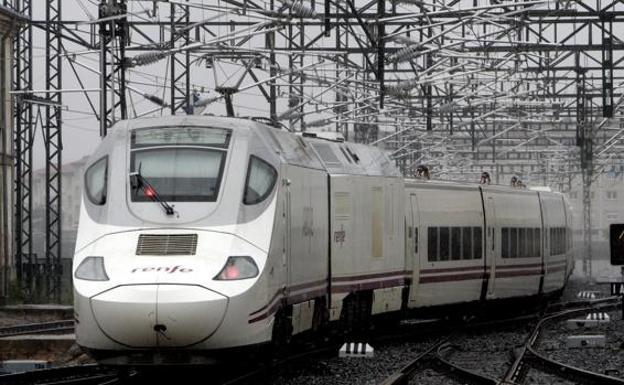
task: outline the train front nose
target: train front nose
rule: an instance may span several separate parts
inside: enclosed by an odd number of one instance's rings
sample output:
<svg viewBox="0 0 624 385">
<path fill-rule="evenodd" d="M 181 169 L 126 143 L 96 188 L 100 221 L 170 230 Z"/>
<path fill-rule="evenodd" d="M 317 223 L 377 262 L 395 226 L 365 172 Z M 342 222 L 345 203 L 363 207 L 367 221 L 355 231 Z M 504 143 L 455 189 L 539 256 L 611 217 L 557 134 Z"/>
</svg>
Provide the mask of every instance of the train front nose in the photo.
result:
<svg viewBox="0 0 624 385">
<path fill-rule="evenodd" d="M 155 284 L 153 285 L 131 285 L 119 286 L 91 298 L 91 307 L 99 328 L 111 339 L 126 346 L 139 348 L 152 347 L 181 347 L 193 345 L 210 337 L 220 326 L 227 310 L 228 298 L 218 293 L 199 286 L 172 284 Z"/>
</svg>

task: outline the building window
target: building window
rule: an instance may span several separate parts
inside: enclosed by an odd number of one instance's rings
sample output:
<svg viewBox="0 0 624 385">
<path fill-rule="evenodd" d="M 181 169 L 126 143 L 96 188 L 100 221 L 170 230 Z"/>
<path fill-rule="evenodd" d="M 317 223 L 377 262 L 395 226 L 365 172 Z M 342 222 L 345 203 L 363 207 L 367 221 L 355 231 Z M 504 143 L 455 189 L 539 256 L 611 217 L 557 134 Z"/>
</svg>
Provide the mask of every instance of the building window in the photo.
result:
<svg viewBox="0 0 624 385">
<path fill-rule="evenodd" d="M 613 200 L 617 198 L 617 192 L 615 191 L 606 191 L 606 199 Z"/>
<path fill-rule="evenodd" d="M 607 221 L 617 221 L 619 217 L 618 213 L 616 212 L 608 212 L 604 214 L 606 215 L 605 216 Z"/>
</svg>

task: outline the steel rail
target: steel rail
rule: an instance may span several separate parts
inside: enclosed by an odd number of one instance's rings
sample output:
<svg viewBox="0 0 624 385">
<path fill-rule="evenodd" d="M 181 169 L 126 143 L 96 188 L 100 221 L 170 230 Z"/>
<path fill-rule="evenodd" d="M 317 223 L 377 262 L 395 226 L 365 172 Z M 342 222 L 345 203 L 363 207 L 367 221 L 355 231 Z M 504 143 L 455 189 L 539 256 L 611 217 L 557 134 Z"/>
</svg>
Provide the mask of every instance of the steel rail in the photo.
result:
<svg viewBox="0 0 624 385">
<path fill-rule="evenodd" d="M 544 326 L 548 323 L 591 311 L 612 309 L 616 308 L 621 304 L 614 300 L 620 297 L 610 297 L 602 299 L 589 301 L 589 305 L 585 307 L 578 309 L 565 310 L 546 316 L 539 321 L 525 343 L 519 351 L 517 351 L 515 360 L 499 384 L 504 385 L 521 383 L 528 370 L 533 367 L 541 369 L 550 374 L 572 380 L 578 383 L 589 384 L 615 384 L 624 385 L 624 379 L 621 379 L 593 372 L 570 365 L 559 362 L 542 355 L 535 350 Z M 586 301 L 571 301 L 567 303 L 570 306 L 583 303 Z"/>
<path fill-rule="evenodd" d="M 478 385 L 482 384 L 487 385 L 498 385 L 498 380 L 488 376 L 462 367 L 452 362 L 444 357 L 442 351 L 445 350 L 449 350 L 453 348 L 451 344 L 443 344 L 438 349 L 435 356 L 435 361 L 434 363 L 436 368 L 442 368 L 450 377 L 455 377 L 463 383 L 474 384 Z"/>
<path fill-rule="evenodd" d="M 124 377 L 133 376 L 135 372 L 127 373 L 109 367 L 105 367 L 95 364 L 88 364 L 86 365 L 81 365 L 37 370 L 20 373 L 0 375 L 0 383 L 4 385 L 43 384 L 101 384 L 115 382 L 114 380 L 120 380 Z"/>
<path fill-rule="evenodd" d="M 517 373 L 527 368 L 523 365 L 524 359 L 517 358 L 501 381 L 457 365 L 444 358 L 442 351 L 450 348 L 449 340 L 460 331 L 456 331 L 451 336 L 443 337 L 401 369 L 385 379 L 380 385 L 405 385 L 409 383 L 409 379 L 420 369 L 426 367 L 438 369 L 448 375 L 466 383 L 475 384 L 495 385 L 516 384 L 515 380 L 520 376 L 511 376 L 510 373 Z M 541 320 L 531 334 L 528 341 L 535 343 L 539 336 L 540 325 L 556 317 L 562 318 L 591 310 L 610 308 L 618 306 L 619 297 L 608 297 L 608 298 L 589 300 L 577 300 L 557 303 L 547 306 L 542 310 L 550 314 L 556 309 L 568 309 L 543 318 Z M 561 371 L 566 371 L 572 376 L 576 374 L 588 378 L 599 379 L 595 382 L 585 382 L 589 384 L 624 384 L 624 380 L 614 379 L 620 382 L 604 382 L 605 377 L 611 381 L 614 378 L 556 363 L 548 359 L 542 360 L 542 356 L 530 349 L 522 349 L 518 356 L 525 357 L 530 356 L 531 362 L 541 361 L 544 367 L 555 367 Z M 488 320 L 463 326 L 461 331 L 534 319 L 540 318 L 540 311 L 531 314 L 497 320 Z"/>
<path fill-rule="evenodd" d="M 428 365 L 427 361 L 433 353 L 437 351 L 441 346 L 448 342 L 451 336 L 441 338 L 435 342 L 426 350 L 417 356 L 405 366 L 385 379 L 380 385 L 407 385 L 411 377 L 420 369 Z"/>
<path fill-rule="evenodd" d="M 59 321 L 55 321 L 39 323 L 26 324 L 9 326 L 0 328 L 0 338 L 20 335 L 50 333 L 58 333 L 62 332 L 73 333 L 74 329 L 74 320 L 63 320 Z"/>
</svg>

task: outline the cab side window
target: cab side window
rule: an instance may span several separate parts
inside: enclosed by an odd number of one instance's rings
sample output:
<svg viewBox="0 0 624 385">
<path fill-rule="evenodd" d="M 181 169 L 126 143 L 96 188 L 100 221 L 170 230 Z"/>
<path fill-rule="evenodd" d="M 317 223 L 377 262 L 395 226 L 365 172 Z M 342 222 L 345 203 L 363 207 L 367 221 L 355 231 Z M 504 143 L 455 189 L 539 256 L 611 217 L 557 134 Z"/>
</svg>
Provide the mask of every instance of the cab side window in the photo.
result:
<svg viewBox="0 0 624 385">
<path fill-rule="evenodd" d="M 107 199 L 107 181 L 108 157 L 103 157 L 91 165 L 87 170 L 85 174 L 85 189 L 87 197 L 93 204 L 101 206 L 105 204 Z"/>
<path fill-rule="evenodd" d="M 270 194 L 275 184 L 277 177 L 277 172 L 271 165 L 257 157 L 252 155 L 250 158 L 249 166 L 246 179 L 243 203 L 247 205 L 251 205 L 259 203 L 266 199 Z"/>
</svg>

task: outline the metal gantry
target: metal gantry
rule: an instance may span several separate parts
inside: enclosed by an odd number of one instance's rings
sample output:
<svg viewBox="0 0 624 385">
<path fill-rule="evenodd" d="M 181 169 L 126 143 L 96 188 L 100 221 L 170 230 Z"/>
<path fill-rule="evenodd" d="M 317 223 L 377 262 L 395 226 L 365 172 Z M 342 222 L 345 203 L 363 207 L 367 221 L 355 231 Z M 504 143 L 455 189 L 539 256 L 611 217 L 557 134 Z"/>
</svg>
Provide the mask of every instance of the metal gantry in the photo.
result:
<svg viewBox="0 0 624 385">
<path fill-rule="evenodd" d="M 34 284 L 35 260 L 32 247 L 32 207 L 32 173 L 34 133 L 33 128 L 33 109 L 32 104 L 27 102 L 25 94 L 14 98 L 14 140 L 15 162 L 15 227 L 14 231 L 15 241 L 15 255 L 17 279 L 25 298 L 31 298 L 34 290 Z M 32 67 L 33 53 L 32 42 L 33 28 L 30 23 L 21 24 L 18 31 L 14 38 L 13 83 L 13 89 L 27 91 L 32 90 L 33 80 L 33 71 Z M 31 20 L 32 12 L 31 0 L 15 0 L 14 2 L 5 4 L 16 12 L 21 14 Z"/>
<path fill-rule="evenodd" d="M 61 12 L 62 0 L 46 0 L 46 7 L 46 86 L 47 96 L 45 100 L 46 106 L 46 113 L 44 141 L 46 158 L 45 205 L 45 254 L 46 297 L 59 303 L 61 295 L 61 236 L 62 206 L 61 202 L 62 182 L 61 170 L 62 166 L 62 81 Z"/>
<path fill-rule="evenodd" d="M 32 263 L 32 152 L 34 125 L 32 95 L 46 101 L 46 226 L 46 265 L 55 264 L 60 253 L 60 195 L 61 133 L 62 57 L 67 57 L 72 80 L 84 88 L 90 77 L 100 77 L 99 108 L 86 91 L 81 105 L 69 105 L 62 119 L 87 110 L 99 119 L 99 136 L 105 136 L 116 120 L 145 116 L 212 113 L 255 117 L 297 131 L 327 130 L 341 132 L 346 139 L 384 146 L 409 177 L 420 163 L 428 165 L 436 177 L 477 181 L 482 171 L 489 171 L 495 181 L 505 184 L 513 174 L 532 184 L 543 184 L 565 189 L 575 175 L 582 175 L 586 192 L 586 226 L 589 226 L 591 180 L 609 163 L 624 162 L 621 142 L 624 132 L 619 123 L 622 116 L 624 73 L 624 1 L 525 0 L 505 1 L 473 0 L 421 1 L 409 0 L 160 0 L 63 0 L 63 7 L 78 5 L 86 17 L 61 20 L 61 0 L 46 0 L 46 18 L 36 17 L 21 29 L 15 43 L 14 90 L 32 92 L 15 96 L 16 203 L 16 235 L 18 271 L 23 283 L 33 279 L 23 271 L 24 262 Z M 32 28 L 46 30 L 46 93 L 35 95 L 32 74 Z M 32 17 L 31 0 L 6 1 L 14 10 Z"/>
</svg>

